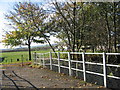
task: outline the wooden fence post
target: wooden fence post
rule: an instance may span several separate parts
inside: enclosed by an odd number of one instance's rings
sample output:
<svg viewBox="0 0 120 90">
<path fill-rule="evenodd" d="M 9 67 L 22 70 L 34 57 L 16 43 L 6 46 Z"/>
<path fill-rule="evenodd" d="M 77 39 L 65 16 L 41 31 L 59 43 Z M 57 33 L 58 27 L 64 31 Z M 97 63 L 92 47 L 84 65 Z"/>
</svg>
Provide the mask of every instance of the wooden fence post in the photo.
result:
<svg viewBox="0 0 120 90">
<path fill-rule="evenodd" d="M 22 65 L 23 67 L 23 55 L 21 55 Z"/>
<path fill-rule="evenodd" d="M 52 70 L 52 53 L 50 51 L 50 70 Z"/>
<path fill-rule="evenodd" d="M 72 74 L 71 67 L 71 63 L 70 52 L 68 52 L 68 56 L 69 64 L 69 76 L 73 75 Z"/>
<path fill-rule="evenodd" d="M 39 64 L 40 65 L 42 65 L 42 56 L 43 54 L 38 55 L 40 56 L 39 61 L 40 59 Z"/>
<path fill-rule="evenodd" d="M 107 78 L 106 65 L 106 55 L 103 51 L 103 68 L 104 80 L 104 86 L 107 87 Z"/>
<path fill-rule="evenodd" d="M 44 53 L 43 56 L 43 67 L 45 67 L 45 62 Z"/>
<path fill-rule="evenodd" d="M 84 81 L 86 81 L 86 75 L 85 62 L 85 53 L 83 51 L 82 55 L 83 65 L 83 69 Z"/>
<path fill-rule="evenodd" d="M 36 52 L 35 51 L 34 54 L 34 61 L 32 61 L 36 63 L 37 57 Z"/>
<path fill-rule="evenodd" d="M 11 58 L 11 62 L 12 64 L 12 60 Z"/>
<path fill-rule="evenodd" d="M 79 69 L 78 68 L 78 63 L 76 61 L 76 69 Z M 78 71 L 76 70 L 76 77 L 78 77 Z"/>
<path fill-rule="evenodd" d="M 61 72 L 60 69 L 60 53 L 58 51 L 58 72 L 60 73 Z"/>
</svg>

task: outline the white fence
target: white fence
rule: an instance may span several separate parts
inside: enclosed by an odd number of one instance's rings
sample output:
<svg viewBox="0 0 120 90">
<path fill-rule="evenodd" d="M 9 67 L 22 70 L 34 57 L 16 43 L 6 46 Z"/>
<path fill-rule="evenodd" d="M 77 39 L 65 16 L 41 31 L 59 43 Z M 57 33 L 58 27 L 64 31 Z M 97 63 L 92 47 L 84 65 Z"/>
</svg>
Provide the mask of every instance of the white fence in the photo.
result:
<svg viewBox="0 0 120 90">
<path fill-rule="evenodd" d="M 86 80 L 86 73 L 94 74 L 96 75 L 103 76 L 104 81 L 103 82 L 105 87 L 107 87 L 107 83 L 106 80 L 107 82 L 107 77 L 111 78 L 118 79 L 120 80 L 120 77 L 115 76 L 107 75 L 107 71 L 106 70 L 107 66 L 112 67 L 120 67 L 120 65 L 106 64 L 106 56 L 109 55 L 120 55 L 120 53 L 103 53 L 105 52 L 101 53 L 87 53 L 81 52 L 83 53 L 77 52 L 52 52 L 48 53 L 34 53 L 34 63 L 37 64 L 43 65 L 43 67 L 47 65 L 50 65 L 50 69 L 53 70 L 53 66 L 57 66 L 58 68 L 58 72 L 61 73 L 61 68 L 65 68 L 69 70 L 69 74 L 71 77 L 72 73 L 72 70 L 83 72 L 84 80 L 85 82 Z M 85 55 L 96 55 L 94 54 L 98 55 L 102 55 L 102 63 L 88 62 L 85 60 Z M 86 70 L 86 64 L 97 65 L 99 65 L 103 67 L 103 73 L 100 73 L 89 71 Z M 80 61 L 76 60 L 72 60 L 71 58 L 71 54 L 72 55 L 75 54 L 82 55 L 82 60 Z M 75 63 L 77 64 L 80 63 L 82 64 L 82 68 L 84 69 L 80 70 L 82 69 L 78 69 L 77 65 L 76 68 L 72 68 L 71 66 L 73 61 Z M 68 66 L 64 66 L 59 63 L 63 61 L 68 62 Z M 60 54 L 65 54 L 67 55 L 67 59 L 60 58 Z M 57 60 L 57 64 L 53 64 L 52 61 L 53 60 Z M 57 55 L 57 58 L 52 57 L 54 53 L 55 54 Z M 47 64 L 46 61 L 49 61 Z"/>
</svg>

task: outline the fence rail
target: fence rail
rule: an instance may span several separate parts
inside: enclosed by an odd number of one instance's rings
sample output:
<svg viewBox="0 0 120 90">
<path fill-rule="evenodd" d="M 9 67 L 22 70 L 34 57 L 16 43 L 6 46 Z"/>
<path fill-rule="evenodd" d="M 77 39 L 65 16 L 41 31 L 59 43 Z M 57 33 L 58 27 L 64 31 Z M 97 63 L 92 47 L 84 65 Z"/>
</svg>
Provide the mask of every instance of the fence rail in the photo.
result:
<svg viewBox="0 0 120 90">
<path fill-rule="evenodd" d="M 84 81 L 86 81 L 86 73 L 88 73 L 96 75 L 103 76 L 103 81 L 104 79 L 103 83 L 104 81 L 104 86 L 107 87 L 107 80 L 108 76 L 110 78 L 119 79 L 120 81 L 120 77 L 107 75 L 107 70 L 106 70 L 108 66 L 111 67 L 120 67 L 120 65 L 107 64 L 106 61 L 106 56 L 109 55 L 120 55 L 120 53 L 103 53 L 105 52 L 101 53 L 87 53 L 81 52 L 83 53 L 79 52 L 56 52 L 54 53 L 55 52 L 51 52 L 49 53 L 34 53 L 34 63 L 36 63 L 42 65 L 43 65 L 43 67 L 48 65 L 50 66 L 50 70 L 53 70 L 53 66 L 57 66 L 58 67 L 58 71 L 59 73 L 61 72 L 61 68 L 65 68 L 69 70 L 69 75 L 72 76 L 72 70 L 83 72 Z M 85 55 L 102 55 L 102 63 L 88 62 L 85 60 Z M 88 64 L 95 65 L 99 65 L 103 67 L 103 73 L 100 73 L 86 70 L 86 65 Z M 72 54 L 77 54 L 82 55 L 82 61 L 76 60 L 72 60 L 71 55 L 74 55 Z M 67 59 L 60 58 L 60 54 L 67 54 Z M 68 64 L 67 66 L 63 65 L 62 65 L 59 63 L 63 61 L 68 62 Z M 77 64 L 78 66 L 78 63 L 82 64 L 82 68 L 84 69 L 78 69 Z M 72 65 L 73 62 L 76 63 L 76 68 L 73 68 Z M 57 54 L 57 57 L 53 57 L 53 54 L 57 53 L 55 54 Z M 56 62 L 54 65 L 53 60 L 56 60 L 57 61 L 57 65 Z M 46 61 L 50 61 L 48 62 L 46 64 Z"/>
</svg>

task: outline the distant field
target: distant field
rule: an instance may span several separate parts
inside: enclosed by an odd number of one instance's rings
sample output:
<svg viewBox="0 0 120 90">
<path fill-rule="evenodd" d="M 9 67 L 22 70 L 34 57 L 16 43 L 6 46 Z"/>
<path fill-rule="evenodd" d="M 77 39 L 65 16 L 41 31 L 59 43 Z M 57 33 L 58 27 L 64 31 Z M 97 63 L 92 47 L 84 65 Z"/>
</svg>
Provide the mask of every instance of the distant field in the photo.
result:
<svg viewBox="0 0 120 90">
<path fill-rule="evenodd" d="M 3 64 L 7 64 L 12 62 L 11 61 L 13 62 L 11 63 L 20 62 L 22 61 L 21 56 L 22 54 L 23 56 L 24 63 L 26 61 L 28 61 L 28 51 L 22 51 L 20 52 L 8 52 L 2 53 L 2 57 L 5 57 L 5 61 L 4 59 Z M 50 52 L 50 50 L 43 50 L 39 51 L 32 51 L 32 59 L 33 57 L 33 53 L 35 52 L 39 53 L 43 53 Z M 19 61 L 16 60 L 19 59 Z M 0 57 L 1 57 L 1 56 L 0 55 Z"/>
</svg>

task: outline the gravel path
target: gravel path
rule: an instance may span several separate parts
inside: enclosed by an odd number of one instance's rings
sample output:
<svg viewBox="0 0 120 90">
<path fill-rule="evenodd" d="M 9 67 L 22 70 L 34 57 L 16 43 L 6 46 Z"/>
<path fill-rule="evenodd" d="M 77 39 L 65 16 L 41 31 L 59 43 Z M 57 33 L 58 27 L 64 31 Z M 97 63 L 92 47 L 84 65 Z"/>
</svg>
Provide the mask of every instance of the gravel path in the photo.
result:
<svg viewBox="0 0 120 90">
<path fill-rule="evenodd" d="M 97 88 L 101 87 L 99 88 L 105 88 L 97 85 L 94 85 L 89 83 L 85 83 L 85 82 L 79 79 L 62 74 L 46 69 L 41 68 L 37 69 L 39 68 L 33 68 L 26 66 L 20 67 L 22 66 L 10 66 L 8 67 L 7 67 L 5 71 L 6 75 L 8 75 L 16 80 L 15 83 L 16 81 L 18 85 L 19 84 L 20 87 L 23 88 L 31 87 L 31 86 L 27 84 L 29 83 L 23 82 L 21 81 L 23 80 L 18 80 L 18 82 L 16 77 L 15 79 L 13 74 L 12 76 L 12 71 L 13 71 L 18 75 L 27 80 L 31 82 L 35 87 L 40 88 Z M 3 88 L 13 88 L 13 86 L 14 86 L 12 82 L 3 76 L 2 87 Z"/>
</svg>

